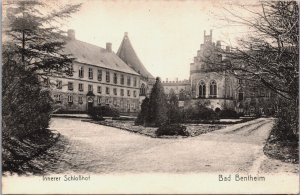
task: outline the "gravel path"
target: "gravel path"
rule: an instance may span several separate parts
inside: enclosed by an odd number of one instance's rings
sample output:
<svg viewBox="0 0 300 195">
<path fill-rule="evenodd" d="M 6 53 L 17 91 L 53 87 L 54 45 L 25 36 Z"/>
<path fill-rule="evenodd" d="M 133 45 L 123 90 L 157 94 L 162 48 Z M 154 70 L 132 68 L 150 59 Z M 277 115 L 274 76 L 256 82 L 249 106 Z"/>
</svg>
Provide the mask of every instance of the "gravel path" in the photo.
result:
<svg viewBox="0 0 300 195">
<path fill-rule="evenodd" d="M 85 173 L 127 173 L 156 172 L 179 173 L 228 172 L 256 172 L 270 172 L 270 169 L 264 164 L 269 161 L 273 162 L 275 161 L 266 158 L 263 153 L 263 147 L 273 124 L 273 119 L 258 119 L 241 124 L 232 125 L 220 130 L 201 135 L 196 137 L 173 139 L 162 139 L 147 137 L 142 135 L 120 130 L 112 127 L 103 126 L 95 124 L 83 122 L 79 119 L 53 118 L 51 124 L 51 129 L 57 130 L 61 133 L 61 137 L 58 143 L 48 151 L 49 155 L 35 160 L 42 163 L 44 168 L 47 173 L 64 173 L 68 172 Z M 291 168 L 281 169 L 285 172 L 299 172 L 292 164 Z M 286 165 L 280 162 L 278 167 Z"/>
</svg>

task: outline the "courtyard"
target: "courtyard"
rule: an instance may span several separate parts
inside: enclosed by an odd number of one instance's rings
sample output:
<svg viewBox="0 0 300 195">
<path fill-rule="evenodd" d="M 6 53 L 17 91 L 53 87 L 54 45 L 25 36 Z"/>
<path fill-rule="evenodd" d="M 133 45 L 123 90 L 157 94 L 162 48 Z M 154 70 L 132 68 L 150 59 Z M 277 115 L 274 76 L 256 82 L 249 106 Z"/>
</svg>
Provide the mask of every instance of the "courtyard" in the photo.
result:
<svg viewBox="0 0 300 195">
<path fill-rule="evenodd" d="M 270 159 L 263 154 L 263 147 L 265 142 L 273 125 L 273 118 L 262 118 L 247 122 L 233 125 L 198 136 L 186 138 L 167 139 L 163 138 L 153 138 L 143 135 L 137 134 L 119 129 L 81 121 L 81 119 L 63 118 L 52 118 L 50 128 L 59 132 L 61 135 L 58 142 L 44 154 L 30 161 L 48 174 L 76 173 L 95 174 L 142 173 L 215 173 L 228 172 L 251 173 L 281 173 L 298 174 L 298 166 L 295 164 L 284 163 L 277 160 Z"/>
</svg>

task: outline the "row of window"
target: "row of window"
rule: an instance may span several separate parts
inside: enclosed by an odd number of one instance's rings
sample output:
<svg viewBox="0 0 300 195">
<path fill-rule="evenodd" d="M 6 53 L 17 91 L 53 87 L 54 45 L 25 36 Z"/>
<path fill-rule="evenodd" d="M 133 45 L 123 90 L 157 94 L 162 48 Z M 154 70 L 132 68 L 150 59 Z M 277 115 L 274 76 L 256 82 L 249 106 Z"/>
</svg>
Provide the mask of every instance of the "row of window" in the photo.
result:
<svg viewBox="0 0 300 195">
<path fill-rule="evenodd" d="M 105 100 L 98 96 L 97 99 L 97 104 L 99 105 L 103 103 L 107 104 L 111 104 L 112 103 L 109 99 L 105 99 Z M 118 106 L 124 107 L 124 106 L 126 103 L 121 100 L 120 102 L 114 101 L 113 100 L 113 105 Z M 61 103 L 62 101 L 62 95 L 60 94 L 59 94 L 55 95 L 55 97 L 56 101 Z M 74 103 L 74 99 L 73 95 L 68 95 L 68 103 Z M 83 96 L 78 96 L 78 102 L 79 104 L 83 104 Z M 127 103 L 127 108 L 133 107 L 131 108 L 136 108 L 136 104 L 131 104 Z"/>
<path fill-rule="evenodd" d="M 212 80 L 210 83 L 209 88 L 209 93 L 210 91 L 209 96 L 212 97 L 217 97 L 217 85 L 216 81 Z M 200 81 L 199 90 L 199 97 L 204 97 L 202 98 L 206 97 L 206 85 L 204 81 Z"/>
<path fill-rule="evenodd" d="M 69 91 L 73 91 L 74 90 L 73 83 L 74 82 L 68 82 L 68 89 Z M 84 87 L 83 83 L 79 83 L 78 86 L 78 91 L 82 92 L 83 90 L 84 92 Z M 105 87 L 105 92 L 108 96 L 111 92 L 110 89 L 110 87 Z M 102 86 L 97 86 L 97 93 L 102 94 Z M 118 91 L 117 88 L 113 88 L 113 95 L 118 95 Z M 93 91 L 93 85 L 89 84 L 88 87 L 88 91 Z M 125 95 L 124 91 L 125 91 L 124 89 L 120 89 L 120 95 L 123 96 Z M 131 97 L 131 90 L 127 90 L 127 96 Z M 137 97 L 137 93 L 135 89 L 133 92 L 133 97 Z M 61 82 L 62 81 L 58 81 L 58 83 L 60 83 L 58 86 L 62 87 L 61 86 Z"/>
<path fill-rule="evenodd" d="M 125 76 L 122 74 L 121 74 L 119 79 L 119 77 L 117 73 L 113 73 L 113 82 L 114 84 L 118 84 L 118 80 L 120 79 L 120 82 L 121 85 L 125 85 Z M 109 71 L 105 71 L 105 81 L 108 83 L 112 82 L 111 81 L 110 73 Z M 84 78 L 84 68 L 82 65 L 80 68 L 79 66 L 79 70 L 78 74 L 79 78 Z M 92 80 L 94 75 L 93 70 L 93 68 L 88 68 L 88 78 Z M 98 69 L 97 72 L 97 79 L 98 81 L 102 81 L 102 74 L 103 74 L 101 69 Z M 132 80 L 130 76 L 127 76 L 126 81 L 127 85 L 130 86 L 132 81 L 130 80 Z M 133 86 L 136 87 L 137 85 L 137 77 L 134 77 L 133 80 Z"/>
</svg>

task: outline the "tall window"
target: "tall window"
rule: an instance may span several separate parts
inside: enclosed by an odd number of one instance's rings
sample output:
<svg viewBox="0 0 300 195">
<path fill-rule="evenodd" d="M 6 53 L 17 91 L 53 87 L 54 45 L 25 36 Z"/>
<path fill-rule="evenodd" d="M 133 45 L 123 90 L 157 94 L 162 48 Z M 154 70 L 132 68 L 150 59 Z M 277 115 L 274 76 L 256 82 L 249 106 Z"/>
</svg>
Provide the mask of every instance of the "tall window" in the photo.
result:
<svg viewBox="0 0 300 195">
<path fill-rule="evenodd" d="M 89 83 L 88 87 L 88 91 L 93 91 L 93 85 L 90 85 Z"/>
<path fill-rule="evenodd" d="M 206 94 L 206 86 L 204 81 L 201 81 L 199 87 L 199 97 L 201 98 L 205 98 Z"/>
<path fill-rule="evenodd" d="M 81 78 L 85 77 L 84 76 L 84 68 L 83 67 L 79 67 L 79 75 L 77 75 Z"/>
<path fill-rule="evenodd" d="M 102 81 L 102 70 L 98 70 L 98 78 L 97 76 L 98 80 L 98 81 Z"/>
<path fill-rule="evenodd" d="M 83 103 L 83 99 L 82 96 L 79 96 L 78 99 L 78 103 L 81 104 Z"/>
<path fill-rule="evenodd" d="M 129 75 L 127 78 L 127 85 L 130 86 L 131 84 L 131 77 Z"/>
<path fill-rule="evenodd" d="M 108 82 L 109 84 L 110 80 L 110 75 L 109 71 L 106 71 L 106 82 Z"/>
<path fill-rule="evenodd" d="M 73 96 L 71 95 L 68 96 L 68 101 L 69 103 L 73 103 Z"/>
<path fill-rule="evenodd" d="M 134 97 L 138 96 L 137 95 L 135 89 L 133 92 Z"/>
<path fill-rule="evenodd" d="M 239 92 L 238 95 L 238 100 L 241 101 L 244 99 L 244 93 L 243 92 Z"/>
<path fill-rule="evenodd" d="M 124 75 L 121 75 L 121 84 L 124 85 Z"/>
<path fill-rule="evenodd" d="M 122 97 L 123 95 L 124 97 L 124 89 L 121 89 L 120 93 Z"/>
<path fill-rule="evenodd" d="M 117 95 L 117 89 L 115 87 L 113 90 L 114 95 Z"/>
<path fill-rule="evenodd" d="M 127 90 L 127 96 L 131 96 L 131 94 L 130 90 Z"/>
<path fill-rule="evenodd" d="M 97 86 L 97 93 L 101 94 L 102 93 L 101 86 Z"/>
<path fill-rule="evenodd" d="M 140 88 L 140 96 L 145 96 L 146 92 L 145 84 L 143 83 Z"/>
<path fill-rule="evenodd" d="M 73 83 L 72 82 L 68 82 L 68 90 L 72 91 L 73 89 Z"/>
<path fill-rule="evenodd" d="M 117 73 L 114 73 L 114 84 L 117 84 Z"/>
<path fill-rule="evenodd" d="M 106 94 L 110 94 L 110 88 L 108 87 L 106 87 Z"/>
<path fill-rule="evenodd" d="M 61 80 L 57 80 L 57 89 L 62 89 L 62 81 Z"/>
<path fill-rule="evenodd" d="M 137 85 L 137 79 L 138 78 L 134 77 L 134 87 L 138 86 Z"/>
<path fill-rule="evenodd" d="M 79 83 L 78 85 L 78 89 L 79 91 L 83 91 L 83 83 Z"/>
<path fill-rule="evenodd" d="M 98 105 L 101 105 L 101 96 L 100 98 L 98 95 L 97 100 Z"/>
<path fill-rule="evenodd" d="M 89 68 L 89 79 L 93 79 L 93 69 L 91 68 Z"/>
<path fill-rule="evenodd" d="M 210 83 L 210 97 L 217 97 L 217 86 L 216 81 L 212 80 Z"/>
</svg>

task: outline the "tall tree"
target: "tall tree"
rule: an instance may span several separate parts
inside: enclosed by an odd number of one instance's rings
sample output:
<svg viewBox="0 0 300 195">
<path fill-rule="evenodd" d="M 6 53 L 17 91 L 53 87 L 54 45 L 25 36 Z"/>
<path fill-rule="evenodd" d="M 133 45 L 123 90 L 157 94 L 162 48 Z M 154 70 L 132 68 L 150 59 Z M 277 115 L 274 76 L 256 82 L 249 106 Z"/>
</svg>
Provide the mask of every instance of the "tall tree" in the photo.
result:
<svg viewBox="0 0 300 195">
<path fill-rule="evenodd" d="M 299 9 L 297 1 L 262 1 L 252 9 L 254 5 L 243 6 L 244 11 L 249 13 L 254 17 L 248 18 L 238 15 L 234 11 L 227 9 L 233 18 L 227 20 L 232 24 L 246 25 L 249 29 L 251 33 L 245 38 L 240 39 L 238 43 L 239 47 L 232 47 L 230 51 L 219 51 L 226 56 L 231 61 L 222 61 L 219 68 L 223 68 L 240 78 L 245 79 L 260 83 L 267 87 L 286 99 L 294 102 L 298 100 L 299 89 L 298 85 L 299 73 Z"/>
<path fill-rule="evenodd" d="M 167 103 L 163 87 L 161 81 L 159 77 L 157 77 L 156 80 L 156 82 L 153 87 L 151 92 L 149 104 L 148 114 L 147 121 L 151 124 L 155 125 L 156 126 L 160 126 L 166 123 L 168 118 L 167 115 Z"/>
<path fill-rule="evenodd" d="M 239 47 L 232 47 L 230 51 L 219 50 L 219 52 L 226 56 L 229 60 L 224 60 L 218 63 L 221 70 L 225 70 L 242 79 L 262 84 L 276 93 L 282 101 L 279 104 L 277 128 L 284 134 L 293 134 L 297 136 L 299 121 L 298 117 L 299 81 L 299 6 L 297 1 L 261 1 L 256 5 L 242 6 L 243 11 L 248 13 L 246 17 L 241 16 L 232 9 L 226 9 L 231 15 L 231 19 L 226 20 L 231 24 L 246 25 L 250 32 L 248 36 L 239 40 Z"/>
<path fill-rule="evenodd" d="M 170 99 L 169 97 L 168 110 L 168 122 L 171 123 L 179 123 L 180 121 L 179 105 L 178 98 L 174 91 L 171 91 L 169 95 Z"/>
<path fill-rule="evenodd" d="M 149 101 L 150 101 L 148 97 L 146 97 L 143 101 L 141 105 L 141 109 L 135 122 L 135 124 L 140 125 L 144 125 L 144 127 L 147 123 L 146 124 L 146 120 L 148 117 L 149 110 L 148 112 L 149 106 Z"/>
<path fill-rule="evenodd" d="M 49 10 L 45 1 L 29 0 L 19 0 L 21 1 L 8 0 L 3 5 L 3 10 L 7 13 L 4 19 L 3 60 L 3 86 L 2 90 L 3 104 L 3 127 L 5 136 L 8 140 L 10 136 L 21 137 L 28 135 L 34 131 L 47 128 L 49 123 L 50 117 L 52 99 L 48 90 L 42 88 L 38 78 L 44 75 L 48 76 L 52 72 L 68 71 L 73 59 L 68 55 L 61 52 L 65 42 L 65 37 L 59 27 L 63 19 L 70 17 L 70 15 L 79 9 L 80 5 L 67 5 L 57 10 Z"/>
<path fill-rule="evenodd" d="M 2 6 L 6 12 L 6 18 L 4 18 L 4 31 L 5 35 L 4 40 L 4 44 L 13 49 L 14 49 L 15 57 L 26 69 L 40 75 L 46 75 L 54 72 L 58 73 L 62 72 L 70 73 L 70 68 L 73 58 L 68 54 L 63 54 L 61 51 L 65 44 L 66 37 L 61 29 L 64 20 L 68 18 L 80 8 L 81 4 L 72 4 L 64 5 L 55 10 L 49 10 L 48 6 L 51 6 L 45 2 L 47 1 L 29 0 L 25 0 L 17 1 L 9 0 Z"/>
</svg>

